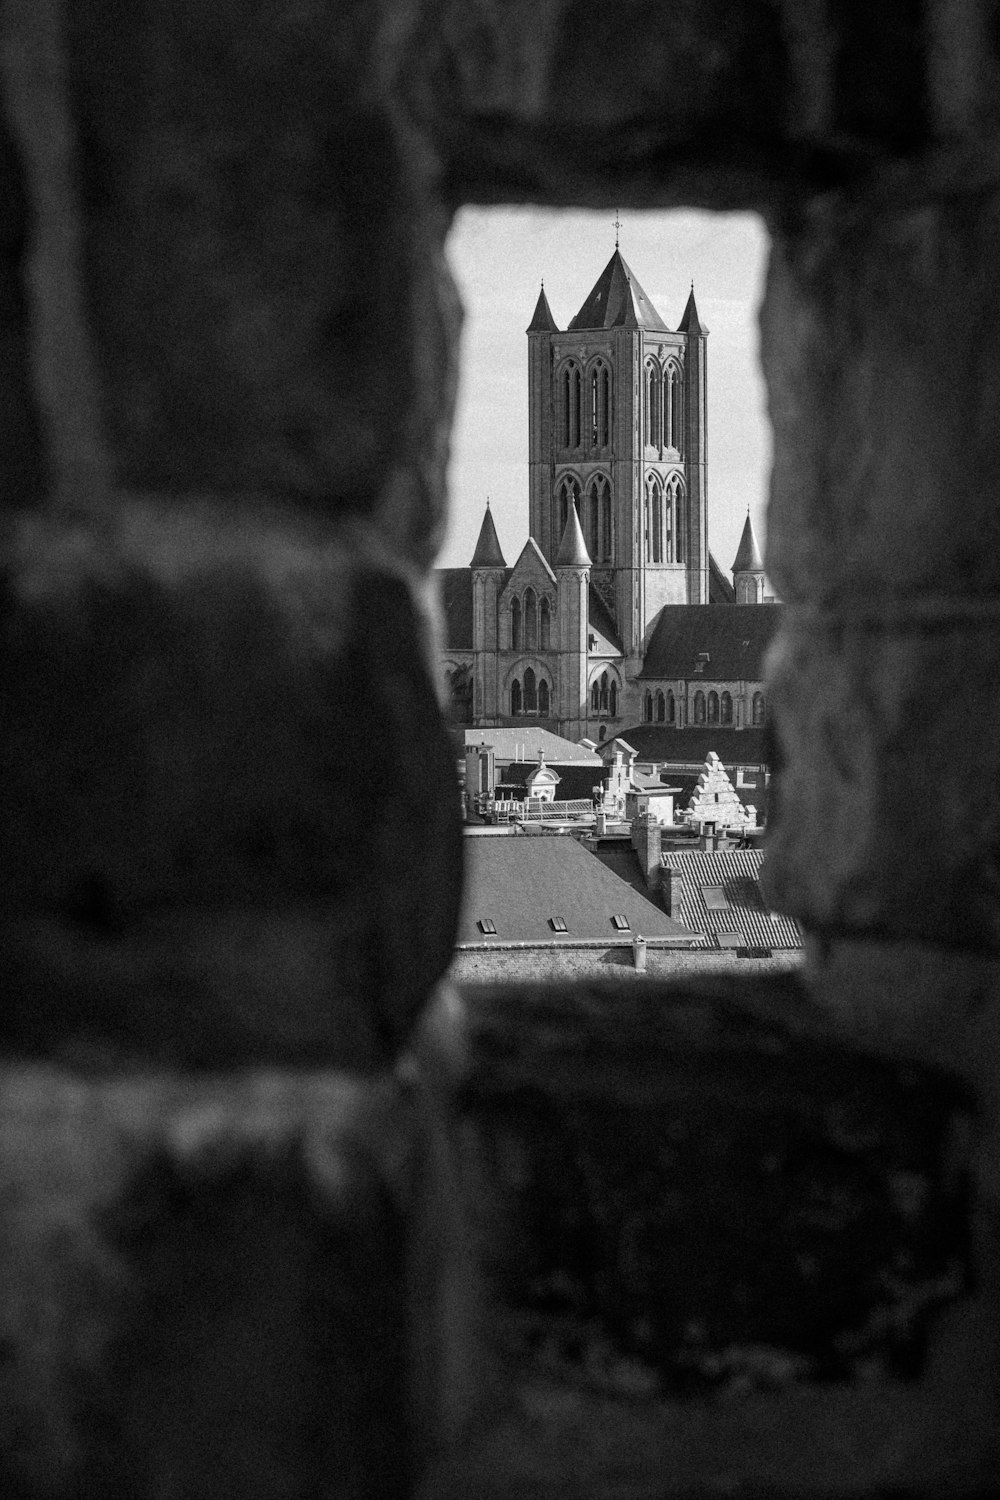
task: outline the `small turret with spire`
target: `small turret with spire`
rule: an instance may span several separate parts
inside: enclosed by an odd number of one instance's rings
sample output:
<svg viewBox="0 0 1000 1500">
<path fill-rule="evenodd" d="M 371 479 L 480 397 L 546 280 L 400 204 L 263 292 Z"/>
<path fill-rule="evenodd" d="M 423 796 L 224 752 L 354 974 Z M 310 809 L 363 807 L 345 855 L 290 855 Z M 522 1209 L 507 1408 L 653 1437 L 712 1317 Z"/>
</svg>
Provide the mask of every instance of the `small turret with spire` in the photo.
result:
<svg viewBox="0 0 1000 1500">
<path fill-rule="evenodd" d="M 736 557 L 732 566 L 734 582 L 736 604 L 754 604 L 764 602 L 764 565 L 759 545 L 753 527 L 748 504 L 746 518 Z"/>
</svg>

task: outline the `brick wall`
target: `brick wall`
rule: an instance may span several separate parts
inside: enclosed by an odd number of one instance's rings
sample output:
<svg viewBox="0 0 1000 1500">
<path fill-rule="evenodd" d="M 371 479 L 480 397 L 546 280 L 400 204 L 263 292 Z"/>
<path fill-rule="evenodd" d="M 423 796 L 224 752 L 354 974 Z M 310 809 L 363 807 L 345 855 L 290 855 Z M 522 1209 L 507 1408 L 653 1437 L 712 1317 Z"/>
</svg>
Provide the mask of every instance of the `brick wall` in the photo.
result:
<svg viewBox="0 0 1000 1500">
<path fill-rule="evenodd" d="M 789 1492 L 989 1491 L 997 1465 L 1000 1346 L 997 916 L 1000 359 L 997 21 L 987 0 L 831 5 L 714 0 L 692 7 L 608 0 L 348 0 L 344 3 L 8 0 L 0 20 L 0 390 L 3 527 L 0 861 L 3 1088 L 0 1098 L 0 1490 L 21 1497 L 227 1497 L 644 1493 L 753 1484 Z M 460 1000 L 444 988 L 461 880 L 453 766 L 429 675 L 427 577 L 441 531 L 460 311 L 443 253 L 451 213 L 462 202 L 756 209 L 774 239 L 761 331 L 775 441 L 767 569 L 786 604 L 768 686 L 776 737 L 769 892 L 810 934 L 803 976 L 636 982 L 627 989 L 580 983 Z M 361 743 L 383 801 L 359 815 L 345 744 Z M 766 1207 L 798 1270 L 767 1255 Z M 675 1146 L 644 1157 L 637 1137 Z"/>
</svg>

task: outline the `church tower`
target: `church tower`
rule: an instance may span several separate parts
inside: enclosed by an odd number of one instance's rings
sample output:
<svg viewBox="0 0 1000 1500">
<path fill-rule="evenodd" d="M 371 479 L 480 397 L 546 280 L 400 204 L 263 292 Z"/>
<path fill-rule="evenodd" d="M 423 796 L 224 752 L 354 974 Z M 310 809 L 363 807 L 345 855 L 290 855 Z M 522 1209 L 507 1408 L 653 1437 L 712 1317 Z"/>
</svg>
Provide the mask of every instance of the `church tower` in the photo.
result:
<svg viewBox="0 0 1000 1500">
<path fill-rule="evenodd" d="M 550 565 L 562 545 L 571 511 L 576 511 L 591 566 L 590 581 L 615 623 L 625 655 L 636 670 L 656 618 L 664 604 L 709 603 L 706 468 L 706 335 L 691 291 L 679 329 L 669 330 L 615 245 L 615 252 L 567 330 L 557 328 L 543 288 L 527 331 L 529 346 L 529 527 Z"/>
</svg>

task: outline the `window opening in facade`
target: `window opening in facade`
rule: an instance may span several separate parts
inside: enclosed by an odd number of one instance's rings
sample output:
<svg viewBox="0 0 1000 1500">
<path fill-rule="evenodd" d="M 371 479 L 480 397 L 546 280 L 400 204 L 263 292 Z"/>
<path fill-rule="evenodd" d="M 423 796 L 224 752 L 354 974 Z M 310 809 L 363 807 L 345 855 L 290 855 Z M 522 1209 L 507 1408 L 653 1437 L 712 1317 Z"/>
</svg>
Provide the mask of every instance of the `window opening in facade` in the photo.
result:
<svg viewBox="0 0 1000 1500">
<path fill-rule="evenodd" d="M 759 692 L 755 692 L 752 699 L 752 722 L 753 726 L 760 726 L 764 724 L 765 720 L 765 701 L 763 693 Z"/>
<path fill-rule="evenodd" d="M 510 603 L 510 641 L 511 649 L 516 650 L 521 649 L 521 606 L 518 597 L 513 597 Z"/>
<path fill-rule="evenodd" d="M 516 677 L 511 684 L 510 695 L 510 710 L 512 716 L 520 716 L 522 709 L 522 700 L 521 685 L 519 680 Z"/>
<path fill-rule="evenodd" d="M 644 721 L 651 722 L 653 718 L 653 701 L 651 692 L 647 690 L 643 699 L 643 710 L 642 717 Z"/>
<path fill-rule="evenodd" d="M 543 596 L 540 602 L 539 613 L 539 649 L 546 650 L 550 648 L 551 626 L 551 618 L 550 603 L 547 596 Z"/>
<path fill-rule="evenodd" d="M 667 722 L 673 724 L 676 717 L 676 704 L 673 692 L 667 692 Z"/>
<path fill-rule="evenodd" d="M 664 722 L 666 709 L 664 695 L 661 690 L 656 693 L 656 718 L 657 722 Z"/>
<path fill-rule="evenodd" d="M 539 681 L 538 688 L 538 711 L 540 716 L 545 717 L 549 717 L 550 705 L 550 695 L 548 682 L 543 678 Z"/>
<path fill-rule="evenodd" d="M 617 717 L 617 683 L 612 679 L 609 690 L 609 712 L 612 717 Z"/>
<path fill-rule="evenodd" d="M 594 713 L 599 712 L 600 704 L 600 687 L 599 682 L 595 677 L 591 690 L 591 708 Z"/>
<path fill-rule="evenodd" d="M 713 690 L 709 692 L 707 700 L 707 722 L 710 724 L 719 724 L 720 705 L 718 693 Z"/>
<path fill-rule="evenodd" d="M 731 725 L 733 721 L 733 706 L 731 694 L 727 692 L 722 692 L 720 702 L 720 715 L 721 723 L 727 725 Z"/>
<path fill-rule="evenodd" d="M 695 693 L 694 700 L 694 720 L 695 724 L 704 724 L 706 717 L 706 702 L 704 693 L 700 690 Z"/>
<path fill-rule="evenodd" d="M 600 710 L 603 712 L 608 710 L 608 675 L 606 672 L 602 674 L 600 681 Z"/>
<path fill-rule="evenodd" d="M 525 650 L 537 650 L 538 637 L 536 596 L 533 589 L 529 588 L 525 591 L 523 617 Z"/>
<path fill-rule="evenodd" d="M 530 667 L 525 670 L 523 690 L 523 704 L 525 713 L 537 713 L 537 703 L 536 680 L 534 671 Z"/>
</svg>

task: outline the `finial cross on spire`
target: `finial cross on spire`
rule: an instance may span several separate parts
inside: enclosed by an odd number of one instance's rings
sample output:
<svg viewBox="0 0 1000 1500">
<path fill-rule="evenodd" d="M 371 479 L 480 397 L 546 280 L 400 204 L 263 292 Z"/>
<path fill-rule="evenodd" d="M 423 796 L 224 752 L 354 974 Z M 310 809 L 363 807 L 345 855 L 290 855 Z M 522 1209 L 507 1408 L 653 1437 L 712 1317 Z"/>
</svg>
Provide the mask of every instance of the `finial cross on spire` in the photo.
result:
<svg viewBox="0 0 1000 1500">
<path fill-rule="evenodd" d="M 619 234 L 621 226 L 619 218 L 619 211 L 616 207 L 616 217 L 614 222 L 613 220 L 613 227 L 615 228 L 616 234 L 615 246 L 616 250 L 619 248 Z"/>
</svg>

